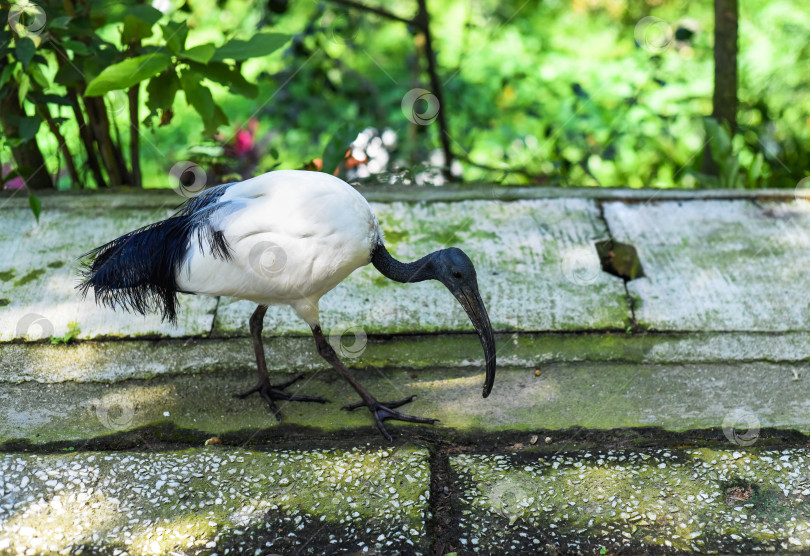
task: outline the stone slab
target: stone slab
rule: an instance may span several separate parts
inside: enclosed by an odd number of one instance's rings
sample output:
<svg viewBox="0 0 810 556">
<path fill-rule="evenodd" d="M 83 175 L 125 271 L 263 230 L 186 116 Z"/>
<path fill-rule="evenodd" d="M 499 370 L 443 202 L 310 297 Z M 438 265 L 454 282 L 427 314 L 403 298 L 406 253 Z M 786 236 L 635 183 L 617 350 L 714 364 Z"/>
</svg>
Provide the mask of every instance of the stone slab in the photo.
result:
<svg viewBox="0 0 810 556">
<path fill-rule="evenodd" d="M 56 553 L 201 554 L 226 553 L 275 554 L 307 553 L 307 548 L 315 548 L 318 554 L 359 553 L 370 550 L 391 553 L 425 554 L 430 546 L 426 531 L 430 476 L 427 451 L 410 447 L 375 449 L 288 451 L 262 452 L 211 447 L 174 452 L 92 452 L 52 455 L 0 454 L 0 553 Z"/>
<path fill-rule="evenodd" d="M 496 330 L 554 330 L 623 328 L 629 323 L 629 306 L 621 279 L 601 272 L 592 243 L 608 234 L 593 200 L 563 199 L 511 202 L 471 201 L 452 203 L 394 203 L 374 205 L 393 252 L 405 259 L 414 259 L 436 249 L 456 244 L 466 249 L 477 264 L 480 288 Z M 37 225 L 27 208 L 3 208 L 0 223 L 0 341 L 63 337 L 71 321 L 78 323 L 81 340 L 102 337 L 176 337 L 247 334 L 247 319 L 254 307 L 250 302 L 182 295 L 178 328 L 162 322 L 156 314 L 143 317 L 96 307 L 91 299 L 82 301 L 75 290 L 77 257 L 91 248 L 145 224 L 168 216 L 182 198 L 161 195 L 159 205 L 133 206 L 137 201 L 107 196 L 87 199 L 87 204 L 76 206 L 76 198 L 50 198 Z M 384 334 L 441 331 L 466 331 L 471 328 L 465 313 L 449 293 L 438 283 L 402 285 L 390 282 L 369 266 L 359 270 L 324 298 L 321 305 L 324 325 Z M 266 325 L 271 334 L 310 334 L 308 329 L 289 307 L 274 307 L 269 310 Z"/>
<path fill-rule="evenodd" d="M 804 200 L 789 202 L 758 202 L 738 201 L 692 201 L 631 204 L 607 203 L 604 207 L 605 217 L 615 240 L 633 244 L 638 251 L 646 276 L 628 282 L 628 291 L 637 301 L 635 317 L 642 326 L 661 331 L 807 331 L 810 327 L 810 289 L 803 286 L 810 263 L 810 203 Z"/>
<path fill-rule="evenodd" d="M 595 202 L 578 199 L 559 199 L 508 202 L 485 201 L 371 204 L 384 230 L 389 251 L 401 260 L 414 260 L 430 252 L 451 246 L 462 247 L 476 264 L 480 290 L 495 331 L 528 331 L 623 328 L 629 324 L 629 305 L 622 280 L 602 271 L 593 243 L 608 236 Z M 358 270 L 320 301 L 322 320 L 324 327 L 359 330 L 369 333 L 403 333 L 472 330 L 467 316 L 449 292 L 438 282 L 399 284 L 385 278 L 369 265 Z M 218 308 L 214 334 L 222 335 L 246 335 L 248 319 L 256 305 L 245 301 L 223 300 Z M 270 307 L 264 324 L 276 334 L 309 334 L 308 328 L 289 307 Z"/>
<path fill-rule="evenodd" d="M 248 337 L 82 342 L 65 346 L 46 343 L 0 343 L 0 382 L 18 383 L 28 381 L 51 383 L 70 381 L 111 383 L 134 379 L 148 379 L 163 375 L 245 372 L 255 365 L 252 344 Z M 605 332 L 601 333 L 539 334 L 502 334 L 495 336 L 499 365 L 507 367 L 542 368 L 545 364 L 566 362 L 687 363 L 748 362 L 753 361 L 794 362 L 803 373 L 810 358 L 810 332 L 763 333 L 733 333 L 635 334 Z M 410 370 L 428 370 L 437 368 L 455 368 L 475 371 L 483 366 L 483 351 L 475 334 L 443 334 L 439 335 L 397 335 L 342 339 L 347 345 L 356 346 L 351 351 L 344 349 L 342 355 L 352 368 L 368 370 L 395 368 Z M 312 338 L 286 336 L 265 338 L 267 366 L 273 372 L 304 372 L 329 370 L 329 366 L 316 352 Z M 335 341 L 333 346 L 340 351 L 341 342 Z"/>
<path fill-rule="evenodd" d="M 432 426 L 389 422 L 388 429 L 394 436 L 418 434 L 420 429 L 446 436 L 492 433 L 506 431 L 559 431 L 579 427 L 600 430 L 655 426 L 663 431 L 718 430 L 731 427 L 788 429 L 810 434 L 810 376 L 805 367 L 790 363 L 763 363 L 637 364 L 595 362 L 548 364 L 537 374 L 534 368 L 500 368 L 491 396 L 482 400 L 480 393 L 483 377 L 481 370 L 437 369 L 414 371 L 378 369 L 357 372 L 358 379 L 380 400 L 399 399 L 415 394 L 417 398 L 404 409 L 409 414 L 438 418 L 441 422 Z M 229 394 L 245 390 L 255 382 L 254 374 L 240 372 L 156 377 L 148 381 L 133 380 L 111 385 L 100 383 L 0 383 L 0 444 L 13 441 L 42 445 L 66 441 L 84 445 L 85 441 L 149 427 L 166 431 L 166 441 L 185 441 L 217 435 L 238 440 L 257 436 L 281 439 L 295 431 L 309 428 L 308 437 L 366 434 L 375 439 L 378 434 L 367 411 L 342 412 L 341 406 L 357 401 L 358 395 L 333 372 L 320 371 L 309 374 L 290 388 L 290 392 L 325 397 L 333 403 L 279 403 L 285 422 L 279 425 L 258 396 L 238 401 Z M 291 375 L 274 374 L 273 380 L 280 382 Z"/>
<path fill-rule="evenodd" d="M 154 335 L 176 337 L 207 335 L 210 331 L 217 302 L 216 298 L 182 295 L 183 311 L 179 313 L 177 327 L 161 322 L 159 315 L 139 316 L 97 307 L 91 299 L 83 301 L 75 288 L 79 280 L 77 276 L 78 257 L 90 249 L 155 220 L 169 216 L 172 205 L 146 210 L 115 209 L 99 206 L 61 210 L 57 204 L 43 211 L 38 225 L 28 209 L 3 209 L 0 213 L 0 343 L 18 338 L 30 340 L 66 335 L 70 321 L 78 323 L 82 339 L 103 336 L 125 337 Z"/>
<path fill-rule="evenodd" d="M 656 449 L 644 451 L 610 450 L 548 455 L 486 455 L 466 454 L 450 456 L 450 465 L 457 479 L 453 493 L 457 498 L 457 535 L 448 545 L 460 554 L 524 554 L 537 551 L 549 554 L 613 554 L 806 552 L 810 547 L 810 451 L 806 448 L 771 450 L 738 447 L 726 450 L 698 449 Z"/>
</svg>

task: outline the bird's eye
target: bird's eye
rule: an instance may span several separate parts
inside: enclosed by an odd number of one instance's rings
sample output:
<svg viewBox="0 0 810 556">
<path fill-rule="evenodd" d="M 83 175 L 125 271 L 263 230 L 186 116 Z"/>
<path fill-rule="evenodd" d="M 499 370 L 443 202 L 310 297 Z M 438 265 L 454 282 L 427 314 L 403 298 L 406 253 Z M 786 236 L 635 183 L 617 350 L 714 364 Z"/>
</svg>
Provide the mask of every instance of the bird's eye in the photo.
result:
<svg viewBox="0 0 810 556">
<path fill-rule="evenodd" d="M 462 278 L 462 273 L 459 271 L 453 271 L 452 274 L 453 277 L 457 279 L 458 279 Z"/>
</svg>

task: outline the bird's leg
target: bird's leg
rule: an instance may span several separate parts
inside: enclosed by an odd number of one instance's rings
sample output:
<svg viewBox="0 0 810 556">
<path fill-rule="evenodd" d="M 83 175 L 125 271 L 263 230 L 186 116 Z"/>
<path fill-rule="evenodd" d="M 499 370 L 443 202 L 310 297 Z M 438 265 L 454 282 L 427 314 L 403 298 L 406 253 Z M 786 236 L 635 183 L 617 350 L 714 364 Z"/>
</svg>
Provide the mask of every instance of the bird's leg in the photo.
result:
<svg viewBox="0 0 810 556">
<path fill-rule="evenodd" d="M 345 406 L 341 409 L 350 410 L 365 406 L 370 410 L 380 431 L 387 440 L 391 442 L 392 438 L 383 425 L 383 420 L 390 419 L 418 423 L 432 424 L 439 421 L 438 419 L 412 416 L 393 410 L 395 408 L 411 402 L 416 396 L 412 396 L 393 402 L 379 402 L 362 386 L 348 369 L 342 363 L 333 349 L 324 336 L 320 326 L 316 325 L 312 329 L 319 354 L 349 383 L 362 398 L 361 402 Z"/>
<path fill-rule="evenodd" d="M 319 397 L 295 395 L 283 390 L 287 387 L 304 377 L 301 373 L 282 383 L 274 385 L 270 383 L 269 377 L 266 367 L 266 361 L 262 338 L 263 319 L 268 306 L 259 305 L 252 315 L 249 322 L 257 364 L 258 382 L 256 386 L 235 396 L 242 399 L 254 393 L 258 392 L 267 403 L 278 421 L 281 421 L 281 414 L 279 408 L 275 405 L 275 400 L 296 401 L 304 401 L 322 403 L 329 401 Z"/>
</svg>

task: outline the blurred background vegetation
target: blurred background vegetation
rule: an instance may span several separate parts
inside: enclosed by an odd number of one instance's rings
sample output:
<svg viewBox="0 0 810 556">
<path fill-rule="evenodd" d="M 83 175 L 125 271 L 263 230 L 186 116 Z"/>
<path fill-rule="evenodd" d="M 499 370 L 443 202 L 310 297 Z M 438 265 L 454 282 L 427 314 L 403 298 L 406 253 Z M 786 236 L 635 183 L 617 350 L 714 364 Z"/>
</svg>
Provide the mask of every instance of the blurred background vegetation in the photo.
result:
<svg viewBox="0 0 810 556">
<path fill-rule="evenodd" d="M 243 178 L 276 168 L 307 168 L 335 172 L 352 181 L 440 185 L 450 180 L 562 186 L 793 188 L 810 172 L 810 13 L 804 0 L 739 0 L 738 109 L 733 123 L 711 120 L 714 82 L 714 6 L 707 0 L 509 0 L 333 0 L 154 0 L 151 4 L 133 0 L 26 0 L 0 6 L 5 26 L 0 37 L 0 88 L 3 130 L 0 153 L 5 188 L 94 188 L 121 185 L 168 188 L 179 182 L 198 187 Z M 712 164 L 703 159 L 710 143 Z"/>
</svg>

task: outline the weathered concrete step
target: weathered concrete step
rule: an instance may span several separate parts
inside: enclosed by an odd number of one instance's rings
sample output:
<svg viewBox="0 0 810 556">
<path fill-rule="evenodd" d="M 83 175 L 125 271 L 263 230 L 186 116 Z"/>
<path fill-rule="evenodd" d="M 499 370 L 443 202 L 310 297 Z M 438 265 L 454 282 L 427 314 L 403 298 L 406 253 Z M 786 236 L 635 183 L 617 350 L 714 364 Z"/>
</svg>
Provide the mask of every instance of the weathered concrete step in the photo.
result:
<svg viewBox="0 0 810 556">
<path fill-rule="evenodd" d="M 650 202 L 636 204 L 608 203 L 604 205 L 604 215 L 615 240 L 632 243 L 636 247 L 646 276 L 628 282 L 628 292 L 639 301 L 635 310 L 635 317 L 641 325 L 657 330 L 687 330 L 790 331 L 810 329 L 810 290 L 802 286 L 810 260 L 810 203 L 804 200 L 791 202 L 716 201 Z"/>
<path fill-rule="evenodd" d="M 0 343 L 0 382 L 113 382 L 167 375 L 244 371 L 256 365 L 250 338 L 206 338 L 86 342 L 64 346 L 47 343 Z M 501 334 L 496 336 L 498 364 L 513 367 L 539 367 L 551 363 L 586 361 L 616 361 L 633 363 L 767 362 L 803 362 L 810 359 L 810 332 L 758 333 L 703 333 L 631 334 L 615 332 L 535 334 Z M 477 335 L 468 334 L 365 336 L 358 330 L 348 329 L 331 337 L 336 349 L 354 369 L 400 368 L 411 370 L 446 368 L 477 369 L 483 366 L 483 354 Z M 316 352 L 311 335 L 265 338 L 269 370 L 282 372 L 328 370 L 328 365 Z"/>
<path fill-rule="evenodd" d="M 212 446 L 205 449 L 150 453 L 92 452 L 58 455 L 0 454 L 0 554 L 34 553 L 187 554 L 237 553 L 264 554 L 318 553 L 323 554 L 370 551 L 416 554 L 426 553 L 430 542 L 426 533 L 430 479 L 427 451 L 410 447 L 371 449 L 260 452 L 222 449 Z"/>
<path fill-rule="evenodd" d="M 376 369 L 356 373 L 363 384 L 381 400 L 400 399 L 415 393 L 416 399 L 405 412 L 441 419 L 432 430 L 445 435 L 507 431 L 561 430 L 576 427 L 605 430 L 632 427 L 659 427 L 665 431 L 774 427 L 810 433 L 810 398 L 805 368 L 789 363 L 636 364 L 587 362 L 546 365 L 537 377 L 534 368 L 504 368 L 499 371 L 491 397 L 481 400 L 482 372 L 457 369 L 412 371 Z M 279 403 L 286 423 L 279 425 L 259 398 L 236 400 L 229 395 L 253 385 L 254 375 L 248 372 L 156 377 L 148 381 L 127 381 L 110 386 L 102 383 L 0 383 L 0 443 L 19 439 L 38 445 L 61 441 L 78 442 L 148 426 L 197 431 L 197 435 L 249 435 L 258 430 L 272 442 L 299 426 L 312 427 L 311 434 L 361 430 L 376 435 L 368 411 L 341 412 L 340 407 L 358 400 L 356 393 L 333 372 L 313 372 L 291 387 L 290 392 L 326 397 L 334 403 L 323 405 L 311 403 Z M 390 421 L 389 430 L 396 435 L 410 435 L 423 426 Z M 191 435 L 181 432 L 176 440 L 184 441 Z M 290 375 L 274 375 L 278 382 Z"/>
<path fill-rule="evenodd" d="M 665 449 L 642 451 L 598 451 L 551 455 L 450 455 L 450 466 L 455 476 L 455 532 L 446 542 L 443 550 L 460 553 L 517 554 L 540 552 L 551 554 L 575 554 L 710 553 L 805 552 L 810 549 L 810 449 L 767 450 L 741 447 L 728 450 L 694 449 L 683 450 Z"/>
<path fill-rule="evenodd" d="M 592 243 L 609 235 L 595 202 L 583 199 L 511 201 L 468 201 L 453 203 L 373 203 L 391 252 L 408 261 L 450 245 L 462 247 L 476 263 L 480 288 L 495 330 L 529 330 L 623 329 L 630 323 L 630 308 L 622 279 L 602 272 Z M 169 337 L 247 335 L 247 320 L 254 307 L 250 302 L 182 295 L 178 326 L 173 328 L 153 314 L 146 318 L 96 307 L 91 298 L 83 302 L 74 288 L 77 282 L 75 259 L 90 249 L 135 228 L 168 216 L 181 198 L 145 209 L 119 205 L 104 196 L 90 200 L 85 206 L 60 208 L 60 199 L 52 197 L 37 226 L 28 209 L 5 207 L 0 218 L 0 341 L 65 335 L 71 321 L 78 323 L 78 338 L 165 336 Z M 383 277 L 370 265 L 356 272 L 321 300 L 322 323 L 327 329 L 361 327 L 367 332 L 380 334 L 472 330 L 467 316 L 451 294 L 439 283 L 397 284 Z M 309 333 L 307 326 L 289 307 L 271 307 L 266 318 L 266 329 L 277 335 Z"/>
</svg>

